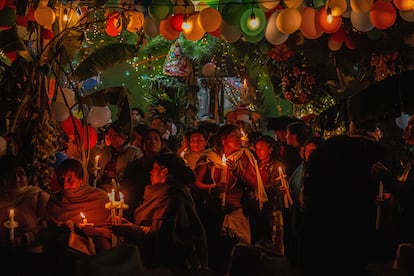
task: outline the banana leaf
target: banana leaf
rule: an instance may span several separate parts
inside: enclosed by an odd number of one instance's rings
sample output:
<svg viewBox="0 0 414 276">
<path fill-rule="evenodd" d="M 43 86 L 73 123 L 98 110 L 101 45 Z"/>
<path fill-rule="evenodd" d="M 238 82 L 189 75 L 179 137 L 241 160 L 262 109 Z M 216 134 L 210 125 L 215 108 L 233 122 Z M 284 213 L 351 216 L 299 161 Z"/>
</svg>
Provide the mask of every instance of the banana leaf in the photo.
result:
<svg viewBox="0 0 414 276">
<path fill-rule="evenodd" d="M 79 82 L 97 75 L 102 72 L 106 70 L 115 64 L 123 62 L 131 58 L 135 57 L 138 52 L 138 48 L 134 45 L 122 43 L 118 43 L 102 47 L 95 52 L 89 55 L 75 70 L 74 75 L 75 79 Z"/>
<path fill-rule="evenodd" d="M 124 87 L 109 87 L 92 93 L 85 96 L 81 97 L 81 103 L 86 104 L 90 106 L 102 106 L 113 105 L 117 107 L 117 119 L 120 123 L 121 127 L 131 132 L 132 126 L 131 118 L 130 113 L 130 105 L 128 97 L 129 92 L 128 88 Z"/>
</svg>

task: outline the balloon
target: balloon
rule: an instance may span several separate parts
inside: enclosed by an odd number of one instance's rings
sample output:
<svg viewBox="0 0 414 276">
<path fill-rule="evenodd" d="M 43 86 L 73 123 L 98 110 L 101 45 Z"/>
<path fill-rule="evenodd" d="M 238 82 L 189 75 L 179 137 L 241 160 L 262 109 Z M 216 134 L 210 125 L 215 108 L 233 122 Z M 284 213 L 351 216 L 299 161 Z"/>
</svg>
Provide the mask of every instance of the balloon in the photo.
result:
<svg viewBox="0 0 414 276">
<path fill-rule="evenodd" d="M 280 1 L 276 0 L 277 1 L 260 0 L 258 0 L 259 5 L 263 7 L 268 10 L 272 10 L 272 9 L 276 8 Z"/>
<path fill-rule="evenodd" d="M 302 22 L 300 27 L 300 31 L 304 37 L 308 38 L 309 39 L 316 39 L 323 35 L 323 30 L 322 30 L 317 22 L 318 15 L 318 11 L 315 9 L 311 7 L 307 7 L 302 10 Z"/>
<path fill-rule="evenodd" d="M 240 26 L 242 31 L 244 35 L 249 36 L 256 36 L 264 31 L 266 27 L 266 17 L 263 10 L 259 8 L 255 8 L 247 10 L 242 14 L 242 15 L 240 19 Z M 252 13 L 255 15 L 255 19 L 251 19 Z"/>
<path fill-rule="evenodd" d="M 138 12 L 134 11 L 135 12 L 130 12 L 128 13 L 129 17 L 129 22 L 126 28 L 128 31 L 134 33 L 139 31 L 142 27 L 144 23 L 144 15 L 142 12 Z"/>
<path fill-rule="evenodd" d="M 240 25 L 233 25 L 227 24 L 224 20 L 220 28 L 221 36 L 226 42 L 233 43 L 239 40 L 241 36 L 241 32 Z"/>
<path fill-rule="evenodd" d="M 333 33 L 337 31 L 338 31 L 341 26 L 342 22 L 342 17 L 340 16 L 332 16 L 332 20 L 330 22 L 328 19 L 327 9 L 324 8 L 319 11 L 318 16 L 318 22 L 321 29 L 322 30 L 326 33 Z"/>
<path fill-rule="evenodd" d="M 87 128 L 83 128 L 82 133 L 82 139 L 85 151 L 86 150 L 89 149 L 87 148 L 91 149 L 95 146 L 98 140 L 98 137 L 97 132 L 95 128 L 89 125 Z M 89 137 L 89 143 L 87 143 L 88 141 L 88 135 Z"/>
<path fill-rule="evenodd" d="M 195 41 L 199 40 L 204 36 L 205 32 L 205 31 L 199 24 L 199 19 L 198 21 L 199 13 L 200 12 L 196 12 L 190 16 L 189 17 L 187 20 L 187 22 L 190 27 L 189 29 L 183 29 L 183 33 L 186 39 L 193 41 Z"/>
<path fill-rule="evenodd" d="M 55 118 L 57 122 L 62 122 L 69 117 L 70 113 L 68 108 L 65 103 L 57 101 L 52 104 L 52 109 L 54 113 Z"/>
<path fill-rule="evenodd" d="M 332 16 L 342 16 L 342 15 L 347 9 L 347 4 L 346 0 L 330 0 L 329 4 L 329 8 L 330 6 L 332 12 Z"/>
<path fill-rule="evenodd" d="M 202 74 L 207 77 L 210 77 L 214 76 L 216 67 L 214 63 L 210 62 L 209 62 L 205 64 L 204 64 L 202 68 Z"/>
<path fill-rule="evenodd" d="M 279 11 L 275 11 L 277 12 L 272 13 L 267 23 L 267 24 L 265 32 L 265 39 L 270 43 L 274 45 L 279 45 L 283 43 L 288 39 L 289 35 L 284 33 L 280 32 L 276 25 L 276 20 L 279 13 Z"/>
<path fill-rule="evenodd" d="M 6 155 L 7 153 L 7 142 L 4 138 L 0 136 L 0 158 Z"/>
<path fill-rule="evenodd" d="M 97 83 L 96 79 L 91 78 L 86 80 L 82 83 L 82 89 L 85 90 L 91 90 L 96 87 Z"/>
<path fill-rule="evenodd" d="M 221 15 L 224 21 L 229 24 L 232 25 L 239 25 L 240 23 L 240 18 L 243 13 L 248 9 L 250 9 L 251 11 L 250 5 L 244 5 L 240 3 L 236 2 L 229 2 L 224 5 L 221 10 Z"/>
<path fill-rule="evenodd" d="M 50 7 L 46 6 L 40 6 L 35 10 L 34 15 L 34 17 L 37 23 L 42 26 L 51 26 L 55 20 L 56 18 L 54 11 Z"/>
<path fill-rule="evenodd" d="M 373 5 L 374 1 L 375 0 L 350 0 L 350 5 L 353 11 L 359 13 L 366 13 L 370 11 Z"/>
<path fill-rule="evenodd" d="M 57 93 L 56 102 L 60 102 L 65 103 L 64 97 L 65 98 L 69 107 L 72 108 L 76 103 L 75 99 L 75 95 L 74 91 L 68 88 L 64 87 Z"/>
<path fill-rule="evenodd" d="M 297 8 L 302 4 L 303 0 L 285 0 L 283 1 L 287 8 Z"/>
<path fill-rule="evenodd" d="M 399 11 L 399 13 L 402 19 L 403 19 L 408 22 L 414 22 L 414 11 Z"/>
<path fill-rule="evenodd" d="M 401 129 L 405 129 L 407 127 L 410 116 L 411 115 L 405 114 L 407 113 L 402 112 L 400 117 L 396 118 L 395 121 L 397 126 Z"/>
<path fill-rule="evenodd" d="M 81 133 L 82 127 L 82 123 L 78 118 L 74 117 L 69 117 L 63 121 L 61 125 L 61 129 L 68 135 L 74 135 L 75 133 L 75 126 L 79 133 Z"/>
<path fill-rule="evenodd" d="M 220 27 L 222 20 L 220 13 L 215 9 L 210 7 L 209 8 L 203 9 L 200 13 L 198 17 L 198 22 L 201 27 L 202 28 L 207 32 L 212 32 L 216 30 Z"/>
<path fill-rule="evenodd" d="M 395 8 L 392 3 L 388 2 L 380 1 L 376 1 L 373 6 L 370 12 L 370 18 L 372 25 L 376 27 L 378 29 L 383 30 L 389 28 L 395 23 L 397 16 L 397 12 Z"/>
<path fill-rule="evenodd" d="M 111 112 L 108 106 L 103 107 L 93 106 L 90 110 L 88 116 L 88 121 L 90 125 L 97 128 L 102 127 L 109 123 L 111 119 Z"/>
<path fill-rule="evenodd" d="M 181 32 L 182 30 L 182 26 L 184 18 L 184 14 L 173 14 L 171 20 L 171 25 L 175 31 Z"/>
<path fill-rule="evenodd" d="M 173 11 L 173 5 L 171 1 L 167 0 L 159 0 L 157 1 L 152 1 L 148 8 L 148 12 L 151 17 L 159 21 L 166 19 Z"/>
<path fill-rule="evenodd" d="M 170 40 L 174 40 L 178 38 L 180 34 L 180 32 L 176 31 L 172 26 L 171 22 L 172 18 L 172 16 L 168 16 L 168 18 L 161 21 L 160 24 L 160 33 L 165 39 Z"/>
<path fill-rule="evenodd" d="M 367 32 L 373 29 L 374 27 L 370 21 L 369 12 L 365 13 L 360 13 L 353 11 L 351 13 L 351 22 L 354 28 L 358 30 L 363 32 Z"/>
<path fill-rule="evenodd" d="M 154 38 L 154 37 L 158 36 L 160 32 L 159 27 L 160 23 L 159 20 L 157 20 L 149 16 L 145 18 L 145 21 L 143 27 L 145 33 Z"/>
<path fill-rule="evenodd" d="M 393 2 L 396 8 L 401 11 L 412 11 L 414 7 L 414 2 L 411 0 L 393 0 Z"/>
<path fill-rule="evenodd" d="M 340 50 L 343 44 L 343 42 L 339 42 L 331 38 L 329 38 L 328 41 L 328 48 L 332 51 L 336 51 Z"/>
<path fill-rule="evenodd" d="M 294 8 L 288 8 L 283 10 L 282 10 L 277 17 L 276 21 L 276 25 L 278 29 L 282 32 L 286 34 L 291 34 L 298 30 L 300 28 L 302 20 L 302 16 L 298 9 Z"/>
</svg>

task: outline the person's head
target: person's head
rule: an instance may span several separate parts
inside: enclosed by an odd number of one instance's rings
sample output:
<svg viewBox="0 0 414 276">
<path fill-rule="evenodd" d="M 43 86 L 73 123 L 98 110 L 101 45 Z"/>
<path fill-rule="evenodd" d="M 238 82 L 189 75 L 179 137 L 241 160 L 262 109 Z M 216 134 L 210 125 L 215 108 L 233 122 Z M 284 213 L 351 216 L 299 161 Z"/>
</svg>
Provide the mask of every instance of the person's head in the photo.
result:
<svg viewBox="0 0 414 276">
<path fill-rule="evenodd" d="M 218 147 L 222 147 L 221 148 L 226 155 L 228 155 L 240 149 L 242 144 L 241 135 L 240 129 L 237 126 L 229 124 L 228 125 L 224 125 L 218 130 L 216 140 L 217 138 Z"/>
<path fill-rule="evenodd" d="M 158 130 L 161 135 L 162 136 L 165 132 L 167 129 L 167 121 L 164 117 L 158 116 L 156 116 L 152 118 L 151 122 L 150 127 Z"/>
<path fill-rule="evenodd" d="M 382 134 L 383 134 L 376 119 L 369 119 L 365 120 L 356 122 L 351 121 L 350 124 L 350 132 L 351 136 L 353 135 L 364 136 L 367 138 L 377 141 L 378 141 L 382 138 Z"/>
<path fill-rule="evenodd" d="M 255 150 L 257 157 L 259 160 L 264 162 L 268 161 L 273 158 L 272 157 L 274 153 L 276 142 L 272 137 L 267 135 L 263 135 L 263 136 L 258 137 L 255 142 Z"/>
<path fill-rule="evenodd" d="M 139 125 L 140 124 L 144 124 L 144 118 L 145 114 L 144 113 L 141 109 L 137 107 L 133 107 L 131 110 L 131 117 L 133 126 Z"/>
<path fill-rule="evenodd" d="M 191 151 L 196 153 L 200 153 L 204 151 L 207 145 L 208 141 L 208 136 L 206 132 L 202 129 L 198 128 L 191 130 L 189 134 L 188 135 L 188 143 L 191 150 Z"/>
<path fill-rule="evenodd" d="M 153 164 L 153 167 L 150 173 L 151 184 L 154 185 L 162 184 L 179 185 L 189 185 L 195 182 L 195 176 L 192 170 L 186 165 L 184 160 L 174 153 L 163 153 L 156 157 Z"/>
<path fill-rule="evenodd" d="M 310 135 L 310 130 L 308 126 L 305 123 L 301 122 L 294 122 L 290 124 L 287 126 L 286 139 L 287 144 L 292 146 L 295 147 L 299 147 L 303 145 L 306 140 Z"/>
<path fill-rule="evenodd" d="M 135 126 L 133 130 L 133 138 L 131 144 L 134 146 L 142 148 L 142 138 L 144 134 L 148 129 L 149 127 L 144 124 L 139 124 Z"/>
<path fill-rule="evenodd" d="M 142 149 L 144 153 L 144 155 L 156 155 L 160 153 L 162 151 L 163 147 L 163 141 L 162 137 L 160 133 L 157 129 L 151 128 L 149 128 L 144 134 L 142 138 Z"/>
<path fill-rule="evenodd" d="M 107 136 L 109 140 L 111 146 L 116 150 L 120 151 L 125 144 L 128 143 L 129 135 L 120 125 L 119 122 L 114 122 L 108 127 L 107 132 Z"/>
<path fill-rule="evenodd" d="M 304 144 L 304 160 L 307 161 L 309 157 L 312 153 L 315 150 L 323 144 L 325 140 L 321 137 L 315 136 L 311 136 Z"/>
<path fill-rule="evenodd" d="M 81 162 L 76 159 L 70 158 L 65 160 L 57 167 L 56 171 L 56 175 L 59 183 L 64 189 L 77 188 L 83 185 L 84 171 L 83 167 Z"/>
<path fill-rule="evenodd" d="M 28 182 L 26 173 L 24 165 L 18 158 L 19 157 L 7 155 L 0 159 L 0 178 L 2 187 L 8 189 L 13 189 L 22 188 L 28 186 Z"/>
</svg>

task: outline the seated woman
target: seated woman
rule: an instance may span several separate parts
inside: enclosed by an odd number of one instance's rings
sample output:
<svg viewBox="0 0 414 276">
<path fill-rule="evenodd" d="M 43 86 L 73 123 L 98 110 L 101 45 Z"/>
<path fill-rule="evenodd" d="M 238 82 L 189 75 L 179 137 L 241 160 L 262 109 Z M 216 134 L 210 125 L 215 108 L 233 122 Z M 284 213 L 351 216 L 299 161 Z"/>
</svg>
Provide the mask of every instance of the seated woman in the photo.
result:
<svg viewBox="0 0 414 276">
<path fill-rule="evenodd" d="M 129 222 L 125 224 L 113 225 L 112 229 L 115 234 L 126 236 L 126 241 L 136 243 L 141 251 L 144 264 L 147 268 L 167 268 L 181 275 L 207 265 L 207 259 L 206 239 L 204 229 L 196 212 L 193 200 L 187 186 L 195 180 L 194 174 L 181 158 L 173 153 L 164 153 L 156 157 L 150 175 L 151 185 L 145 187 L 144 202 L 135 210 L 135 224 Z"/>
<path fill-rule="evenodd" d="M 92 187 L 84 183 L 84 170 L 82 165 L 77 159 L 67 159 L 60 164 L 56 170 L 57 179 L 61 186 L 61 190 L 52 194 L 47 207 L 47 218 L 51 225 L 58 226 L 72 222 L 74 225 L 79 227 L 81 222 L 83 221 L 80 213 L 82 212 L 89 222 L 95 225 L 105 225 L 110 214 L 109 209 L 105 209 L 105 203 L 108 202 L 108 195 L 101 189 Z M 97 251 L 109 248 L 111 247 L 110 240 L 110 232 L 108 228 L 98 227 L 93 227 L 94 231 L 88 231 L 89 235 L 95 233 L 93 239 L 95 243 Z"/>
<path fill-rule="evenodd" d="M 3 264 L 8 264 L 3 267 L 2 272 L 8 275 L 28 275 L 30 272 L 35 274 L 40 273 L 45 264 L 45 256 L 42 254 L 44 249 L 40 237 L 41 230 L 46 229 L 45 213 L 47 201 L 49 200 L 49 194 L 43 191 L 37 186 L 28 185 L 28 181 L 23 164 L 15 156 L 5 156 L 0 161 L 0 256 Z M 11 232 L 8 227 L 12 217 L 18 224 Z M 18 266 L 10 266 L 8 265 L 17 261 L 21 264 Z M 13 271 L 6 271 L 10 268 Z"/>
</svg>

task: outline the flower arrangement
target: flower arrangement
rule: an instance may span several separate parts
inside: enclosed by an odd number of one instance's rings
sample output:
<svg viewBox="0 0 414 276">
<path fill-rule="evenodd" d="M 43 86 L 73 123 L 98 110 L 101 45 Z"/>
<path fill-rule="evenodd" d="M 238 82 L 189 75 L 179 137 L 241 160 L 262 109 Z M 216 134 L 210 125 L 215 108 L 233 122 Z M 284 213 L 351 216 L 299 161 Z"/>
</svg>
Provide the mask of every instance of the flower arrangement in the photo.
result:
<svg viewBox="0 0 414 276">
<path fill-rule="evenodd" d="M 285 98 L 295 104 L 305 104 L 311 101 L 317 90 L 316 83 L 316 75 L 303 65 L 296 65 L 285 69 L 282 75 L 281 82 L 282 91 Z"/>
</svg>

